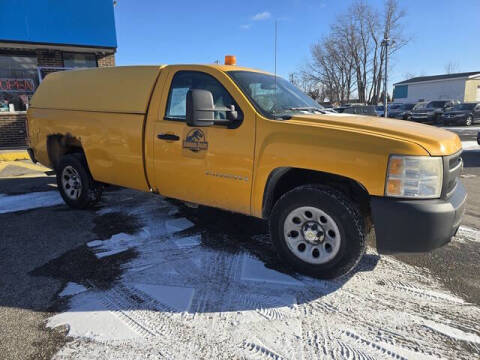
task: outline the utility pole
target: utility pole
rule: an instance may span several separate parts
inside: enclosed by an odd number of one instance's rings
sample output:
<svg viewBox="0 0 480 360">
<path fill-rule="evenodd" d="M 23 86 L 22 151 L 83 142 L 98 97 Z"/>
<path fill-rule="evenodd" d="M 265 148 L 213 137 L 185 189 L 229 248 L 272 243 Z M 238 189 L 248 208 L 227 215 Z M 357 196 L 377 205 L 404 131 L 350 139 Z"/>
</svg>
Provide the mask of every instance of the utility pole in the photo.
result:
<svg viewBox="0 0 480 360">
<path fill-rule="evenodd" d="M 275 24 L 274 41 L 274 65 L 275 83 L 275 90 L 276 88 L 277 79 L 276 81 L 277 74 L 277 20 L 275 20 Z"/>
<path fill-rule="evenodd" d="M 387 83 L 388 63 L 388 48 L 390 39 L 388 38 L 384 38 L 381 43 L 381 44 L 385 49 L 385 54 L 384 52 L 385 59 L 384 80 L 384 117 L 387 118 L 388 114 L 388 102 L 387 98 L 388 94 L 387 87 Z"/>
</svg>

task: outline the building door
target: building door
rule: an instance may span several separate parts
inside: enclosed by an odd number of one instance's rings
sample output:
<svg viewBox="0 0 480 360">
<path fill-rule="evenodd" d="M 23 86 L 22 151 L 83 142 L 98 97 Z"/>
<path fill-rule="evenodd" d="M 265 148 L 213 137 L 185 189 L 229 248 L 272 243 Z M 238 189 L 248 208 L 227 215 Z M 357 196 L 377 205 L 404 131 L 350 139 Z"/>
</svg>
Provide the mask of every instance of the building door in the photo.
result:
<svg viewBox="0 0 480 360">
<path fill-rule="evenodd" d="M 246 106 L 240 107 L 232 95 L 217 78 L 205 72 L 188 70 L 186 66 L 183 70 L 170 69 L 169 78 L 173 80 L 166 82 L 170 85 L 166 97 L 166 106 L 160 109 L 159 118 L 155 126 L 155 187 L 161 195 L 192 202 L 250 214 L 250 196 L 252 181 L 255 131 L 255 116 L 253 110 Z M 236 129 L 218 125 L 204 127 L 191 127 L 186 124 L 186 96 L 189 89 L 202 89 L 210 91 L 213 96 L 215 107 L 228 107 L 232 104 L 243 116 L 243 121 Z M 216 117 L 224 119 L 227 114 L 219 112 Z"/>
<path fill-rule="evenodd" d="M 476 101 L 480 101 L 480 85 L 478 85 L 476 91 Z"/>
</svg>

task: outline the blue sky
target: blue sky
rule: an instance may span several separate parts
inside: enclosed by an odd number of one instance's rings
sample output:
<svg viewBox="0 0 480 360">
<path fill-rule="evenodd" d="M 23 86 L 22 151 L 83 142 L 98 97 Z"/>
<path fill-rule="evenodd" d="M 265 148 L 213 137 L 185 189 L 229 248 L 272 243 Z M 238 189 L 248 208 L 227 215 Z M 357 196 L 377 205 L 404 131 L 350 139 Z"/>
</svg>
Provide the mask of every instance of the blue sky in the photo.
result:
<svg viewBox="0 0 480 360">
<path fill-rule="evenodd" d="M 295 71 L 309 60 L 309 47 L 328 32 L 329 26 L 351 4 L 351 0 L 280 0 L 234 1 L 216 0 L 202 1 L 118 0 L 115 12 L 118 46 L 117 65 L 142 64 L 208 63 L 218 60 L 222 62 L 225 54 L 235 54 L 239 65 L 257 68 L 274 72 L 274 21 L 278 18 L 278 51 L 277 70 L 280 75 L 286 77 L 291 72 Z M 392 60 L 390 84 L 404 79 L 404 74 L 428 75 L 444 73 L 445 65 L 450 62 L 456 63 L 458 71 L 480 71 L 480 0 L 401 0 L 401 4 L 407 13 L 404 23 L 404 32 L 411 39 L 410 43 L 396 54 Z M 370 0 L 373 5 L 382 6 L 382 0 Z"/>
</svg>

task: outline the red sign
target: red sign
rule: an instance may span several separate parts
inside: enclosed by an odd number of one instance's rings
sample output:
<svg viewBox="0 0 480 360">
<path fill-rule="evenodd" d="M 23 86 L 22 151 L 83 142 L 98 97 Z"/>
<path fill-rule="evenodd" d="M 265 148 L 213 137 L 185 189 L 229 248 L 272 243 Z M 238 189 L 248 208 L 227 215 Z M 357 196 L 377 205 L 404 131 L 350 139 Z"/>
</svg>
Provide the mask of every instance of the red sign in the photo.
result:
<svg viewBox="0 0 480 360">
<path fill-rule="evenodd" d="M 18 79 L 0 78 L 0 91 L 13 92 L 34 92 L 35 86 L 35 85 L 32 79 Z"/>
</svg>

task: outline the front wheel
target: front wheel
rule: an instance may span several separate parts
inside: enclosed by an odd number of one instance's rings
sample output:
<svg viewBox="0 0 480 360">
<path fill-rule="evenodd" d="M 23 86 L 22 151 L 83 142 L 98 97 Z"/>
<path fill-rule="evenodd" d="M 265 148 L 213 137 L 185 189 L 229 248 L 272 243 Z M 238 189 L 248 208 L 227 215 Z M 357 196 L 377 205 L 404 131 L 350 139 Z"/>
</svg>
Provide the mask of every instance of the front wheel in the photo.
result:
<svg viewBox="0 0 480 360">
<path fill-rule="evenodd" d="M 473 122 L 473 118 L 470 114 L 466 119 L 465 121 L 465 125 L 467 126 L 471 126 Z"/>
<path fill-rule="evenodd" d="M 96 183 L 90 175 L 86 161 L 83 155 L 78 153 L 63 156 L 56 170 L 57 183 L 58 189 L 62 197 L 66 204 L 73 208 L 80 209 L 85 209 L 90 207 L 100 200 L 102 190 L 99 184 Z"/>
<path fill-rule="evenodd" d="M 270 231 L 273 243 L 281 259 L 289 263 L 299 272 L 316 277 L 326 279 L 335 278 L 347 274 L 357 265 L 366 249 L 364 220 L 355 204 L 348 199 L 343 193 L 328 187 L 308 185 L 296 188 L 283 195 L 274 206 L 270 219 Z"/>
</svg>

